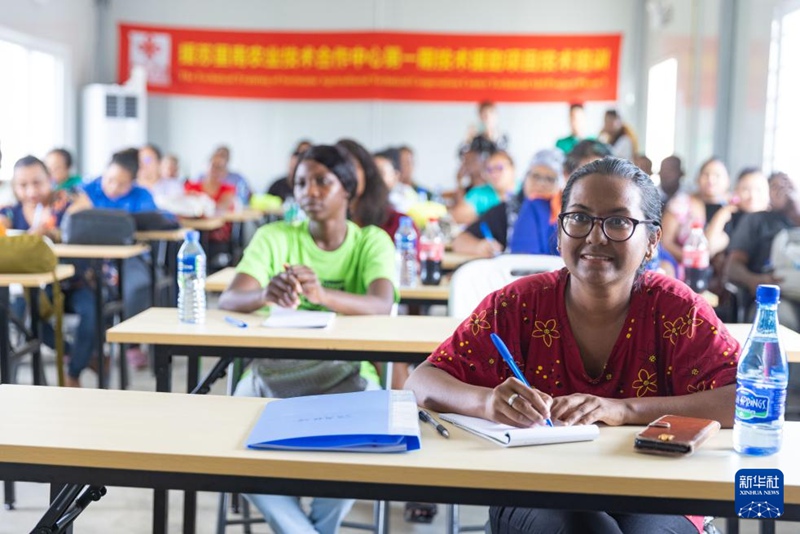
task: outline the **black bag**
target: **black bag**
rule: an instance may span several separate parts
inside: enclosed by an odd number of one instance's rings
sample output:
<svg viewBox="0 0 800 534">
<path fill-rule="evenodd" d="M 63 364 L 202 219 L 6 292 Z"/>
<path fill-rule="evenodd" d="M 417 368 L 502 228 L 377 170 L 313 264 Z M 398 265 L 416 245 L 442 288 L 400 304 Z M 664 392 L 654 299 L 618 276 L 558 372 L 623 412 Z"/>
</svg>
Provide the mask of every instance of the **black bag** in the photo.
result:
<svg viewBox="0 0 800 534">
<path fill-rule="evenodd" d="M 137 231 L 152 231 L 173 230 L 181 227 L 176 220 L 172 219 L 162 212 L 158 211 L 149 211 L 145 212 L 132 213 Z"/>
<path fill-rule="evenodd" d="M 121 210 L 99 209 L 90 209 L 67 214 L 61 223 L 62 242 L 69 244 L 102 245 L 129 245 L 134 243 L 134 234 L 136 230 L 134 219 L 128 212 Z"/>
</svg>

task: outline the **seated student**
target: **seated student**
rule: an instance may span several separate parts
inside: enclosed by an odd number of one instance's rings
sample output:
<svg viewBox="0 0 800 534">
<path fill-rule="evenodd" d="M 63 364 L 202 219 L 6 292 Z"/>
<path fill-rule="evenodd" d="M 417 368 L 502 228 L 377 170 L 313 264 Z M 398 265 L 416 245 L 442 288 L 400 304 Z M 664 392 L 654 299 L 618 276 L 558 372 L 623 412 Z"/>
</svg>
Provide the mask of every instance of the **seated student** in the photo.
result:
<svg viewBox="0 0 800 534">
<path fill-rule="evenodd" d="M 389 148 L 373 154 L 374 160 L 389 191 L 389 201 L 396 210 L 400 212 L 407 213 L 411 207 L 419 202 L 419 196 L 416 190 L 411 186 L 400 181 L 400 154 L 399 150 L 393 148 Z"/>
<path fill-rule="evenodd" d="M 297 143 L 290 157 L 287 175 L 277 179 L 268 187 L 267 194 L 280 197 L 284 201 L 289 197 L 293 197 L 293 192 L 289 178 L 293 175 L 298 159 L 303 152 L 312 146 L 310 141 L 303 139 Z"/>
<path fill-rule="evenodd" d="M 234 211 L 237 201 L 237 191 L 235 185 L 226 181 L 227 169 L 223 163 L 224 159 L 216 152 L 207 171 L 198 181 L 186 181 L 184 185 L 185 193 L 189 195 L 205 195 L 214 201 L 217 213 L 224 213 Z M 221 227 L 211 232 L 208 239 L 210 250 L 206 251 L 210 264 L 215 263 L 219 255 L 225 253 L 228 249 L 232 231 L 232 223 L 228 222 Z"/>
<path fill-rule="evenodd" d="M 536 153 L 531 162 L 521 191 L 509 200 L 490 209 L 455 238 L 453 245 L 454 252 L 478 255 L 484 257 L 492 257 L 505 251 L 513 253 L 558 255 L 555 246 L 555 236 L 557 228 L 556 216 L 560 210 L 560 193 L 563 182 L 564 156 L 559 149 L 545 149 Z M 482 225 L 487 225 L 493 239 L 488 239 L 482 232 Z"/>
<path fill-rule="evenodd" d="M 148 190 L 152 195 L 156 184 L 160 181 L 161 175 L 161 168 L 162 152 L 156 145 L 149 143 L 141 147 L 138 152 L 139 162 L 139 167 L 136 179 L 136 184 Z"/>
<path fill-rule="evenodd" d="M 433 195 L 433 192 L 419 184 L 415 178 L 415 158 L 413 149 L 407 145 L 403 145 L 397 148 L 399 152 L 400 172 L 399 179 L 401 183 L 411 186 L 416 192 L 418 196 L 422 193 L 429 201 Z"/>
<path fill-rule="evenodd" d="M 53 184 L 42 161 L 32 156 L 26 156 L 16 162 L 12 178 L 12 186 L 18 202 L 14 205 L 0 209 L 0 225 L 7 229 L 24 230 L 31 234 L 45 235 L 57 241 L 59 225 L 65 213 L 77 211 L 82 207 L 72 205 L 66 190 L 54 191 Z M 61 283 L 64 296 L 65 311 L 78 314 L 79 320 L 74 342 L 64 349 L 70 357 L 64 384 L 71 387 L 80 387 L 80 374 L 89 364 L 94 349 L 96 313 L 93 293 L 83 278 L 83 273 L 77 273 L 77 276 Z M 53 347 L 55 338 L 53 329 L 49 322 L 43 324 L 43 341 L 49 346 Z M 24 314 L 24 301 L 22 308 L 16 310 L 19 315 Z"/>
<path fill-rule="evenodd" d="M 145 189 L 133 182 L 138 172 L 139 163 L 138 150 L 133 147 L 113 154 L 110 162 L 103 175 L 85 186 L 85 192 L 96 208 L 124 210 L 130 213 L 157 211 L 157 207 L 151 194 Z M 152 293 L 150 271 L 144 258 L 137 257 L 123 261 L 124 274 L 123 279 L 124 286 L 121 290 L 124 297 L 123 303 L 125 316 L 129 318 L 152 306 Z M 138 346 L 130 346 L 126 352 L 127 359 L 139 369 L 147 366 L 147 357 Z M 113 265 L 108 263 L 105 268 L 108 277 L 113 283 L 116 278 Z"/>
<path fill-rule="evenodd" d="M 73 165 L 73 159 L 71 153 L 62 147 L 50 150 L 45 157 L 45 163 L 51 178 L 55 183 L 55 190 L 65 190 L 69 191 L 80 188 L 82 184 L 82 178 L 78 175 L 71 175 L 70 172 Z"/>
<path fill-rule="evenodd" d="M 155 202 L 159 208 L 169 211 L 168 207 L 175 201 L 185 196 L 184 181 L 180 174 L 179 163 L 178 157 L 173 154 L 168 154 L 161 159 L 159 170 L 160 178 L 152 185 L 151 192 Z"/>
<path fill-rule="evenodd" d="M 238 203 L 243 206 L 248 204 L 252 192 L 246 180 L 241 174 L 231 171 L 228 166 L 230 159 L 230 150 L 227 146 L 221 145 L 215 149 L 210 160 L 209 171 L 222 176 L 222 181 L 226 184 L 233 186 Z M 197 180 L 197 182 L 203 182 L 206 176 L 202 174 Z"/>
<path fill-rule="evenodd" d="M 367 150 L 359 143 L 350 139 L 338 140 L 337 145 L 344 149 L 351 157 L 356 172 L 357 182 L 357 187 L 350 206 L 350 218 L 361 228 L 371 225 L 377 226 L 384 230 L 393 241 L 401 219 L 405 214 L 396 210 L 389 201 L 389 191 L 374 160 Z M 415 231 L 419 239 L 419 232 L 415 225 Z"/>
<path fill-rule="evenodd" d="M 800 189 L 795 180 L 784 173 L 774 173 L 769 179 L 769 191 L 771 202 L 771 211 L 764 211 L 748 214 L 741 221 L 731 237 L 726 268 L 727 279 L 746 290 L 743 300 L 749 305 L 754 301 L 757 286 L 761 284 L 775 284 L 780 285 L 783 281 L 775 275 L 771 260 L 772 243 L 777 234 L 782 230 L 800 226 Z M 779 307 L 780 322 L 790 328 L 796 330 L 800 329 L 800 304 L 782 295 Z"/>
<path fill-rule="evenodd" d="M 386 234 L 376 227 L 361 228 L 347 220 L 347 210 L 357 186 L 355 171 L 346 152 L 337 146 L 313 146 L 300 156 L 293 180 L 293 194 L 309 218 L 297 223 L 277 222 L 263 226 L 257 231 L 237 268 L 237 273 L 229 288 L 220 296 L 220 308 L 234 311 L 251 312 L 268 305 L 305 309 L 325 309 L 347 315 L 389 314 L 396 299 L 393 246 Z M 307 395 L 361 391 L 369 385 L 360 375 L 360 362 L 328 361 L 259 360 L 237 386 L 236 395 L 286 398 Z M 352 500 L 313 498 L 310 516 L 304 513 L 297 497 L 269 495 L 248 495 L 249 499 L 256 505 L 277 534 L 313 533 L 333 534 L 352 505 Z"/>
<path fill-rule="evenodd" d="M 728 428 L 733 424 L 736 364 L 739 346 L 704 300 L 679 281 L 642 269 L 654 252 L 661 235 L 659 193 L 650 178 L 625 159 L 606 158 L 577 169 L 565 185 L 558 238 L 566 269 L 524 277 L 486 297 L 467 320 L 414 371 L 406 384 L 422 406 L 441 412 L 455 412 L 521 427 L 543 424 L 545 417 L 571 424 L 644 425 L 665 414 L 716 419 Z M 489 510 L 493 534 L 532 532 L 629 533 L 649 532 L 701 533 L 703 517 L 565 511 L 495 506 Z M 526 387 L 512 375 L 490 340 L 489 333 L 495 333 L 505 341 L 532 387 Z"/>
<path fill-rule="evenodd" d="M 472 187 L 452 209 L 453 220 L 461 224 L 468 224 L 473 222 L 491 208 L 510 198 L 514 193 L 517 187 L 516 183 L 514 163 L 509 154 L 504 151 L 496 151 L 489 156 L 486 162 L 486 171 L 488 178 L 488 183 Z"/>
</svg>

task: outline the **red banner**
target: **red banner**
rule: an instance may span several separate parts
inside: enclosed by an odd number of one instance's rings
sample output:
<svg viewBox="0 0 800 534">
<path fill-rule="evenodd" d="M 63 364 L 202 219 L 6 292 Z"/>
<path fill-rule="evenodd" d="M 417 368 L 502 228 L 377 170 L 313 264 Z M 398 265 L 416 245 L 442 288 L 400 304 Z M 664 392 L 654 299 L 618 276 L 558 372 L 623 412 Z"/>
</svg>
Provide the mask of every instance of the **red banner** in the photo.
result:
<svg viewBox="0 0 800 534">
<path fill-rule="evenodd" d="M 271 99 L 370 99 L 436 101 L 580 102 L 594 100 L 616 100 L 621 35 L 490 35 L 381 32 L 341 32 L 321 33 L 217 31 L 129 25 L 123 23 L 120 27 L 119 80 L 127 80 L 132 66 L 141 65 L 148 71 L 148 89 L 152 93 Z"/>
</svg>

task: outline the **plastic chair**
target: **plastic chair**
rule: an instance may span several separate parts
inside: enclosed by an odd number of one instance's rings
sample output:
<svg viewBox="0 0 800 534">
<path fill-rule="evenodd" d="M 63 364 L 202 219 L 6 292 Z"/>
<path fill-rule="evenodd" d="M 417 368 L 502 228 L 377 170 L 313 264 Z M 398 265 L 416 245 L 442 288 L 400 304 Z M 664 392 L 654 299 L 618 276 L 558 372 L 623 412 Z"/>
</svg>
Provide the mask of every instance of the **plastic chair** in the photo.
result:
<svg viewBox="0 0 800 534">
<path fill-rule="evenodd" d="M 482 259 L 470 261 L 457 269 L 451 278 L 448 305 L 449 315 L 456 317 L 464 317 L 471 313 L 485 296 L 523 276 L 560 269 L 565 265 L 560 256 L 524 254 L 508 254 L 489 259 Z"/>
<path fill-rule="evenodd" d="M 560 256 L 523 254 L 508 254 L 489 259 L 474 260 L 459 267 L 451 277 L 448 311 L 452 317 L 467 317 L 487 295 L 524 276 L 560 269 L 565 266 Z M 485 531 L 485 525 L 461 526 L 459 520 L 459 505 L 451 504 L 446 507 L 447 534 L 456 534 L 467 532 Z"/>
</svg>

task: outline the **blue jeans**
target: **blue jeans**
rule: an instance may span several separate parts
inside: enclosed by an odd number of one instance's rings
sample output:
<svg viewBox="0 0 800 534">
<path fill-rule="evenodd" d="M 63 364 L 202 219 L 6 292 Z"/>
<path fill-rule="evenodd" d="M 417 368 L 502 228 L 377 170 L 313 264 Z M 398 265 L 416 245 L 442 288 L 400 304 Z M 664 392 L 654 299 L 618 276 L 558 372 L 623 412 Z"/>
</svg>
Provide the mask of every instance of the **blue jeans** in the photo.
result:
<svg viewBox="0 0 800 534">
<path fill-rule="evenodd" d="M 353 505 L 354 500 L 330 498 L 313 498 L 308 516 L 300 505 L 300 498 L 289 496 L 254 494 L 249 494 L 245 497 L 256 506 L 276 534 L 336 534 L 342 521 Z"/>
<path fill-rule="evenodd" d="M 95 340 L 96 310 L 93 291 L 85 286 L 77 289 L 63 292 L 65 312 L 77 314 L 80 318 L 73 343 L 65 345 L 65 352 L 71 356 L 67 372 L 73 378 L 77 379 L 82 371 L 87 367 L 95 347 Z M 53 327 L 48 321 L 42 324 L 42 342 L 51 347 L 55 347 L 55 335 Z M 24 299 L 20 298 L 15 300 L 13 307 L 15 314 L 24 320 L 26 304 Z M 46 292 L 52 300 L 52 291 L 49 287 Z"/>
</svg>

